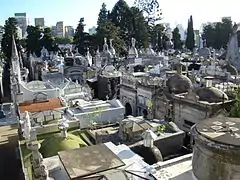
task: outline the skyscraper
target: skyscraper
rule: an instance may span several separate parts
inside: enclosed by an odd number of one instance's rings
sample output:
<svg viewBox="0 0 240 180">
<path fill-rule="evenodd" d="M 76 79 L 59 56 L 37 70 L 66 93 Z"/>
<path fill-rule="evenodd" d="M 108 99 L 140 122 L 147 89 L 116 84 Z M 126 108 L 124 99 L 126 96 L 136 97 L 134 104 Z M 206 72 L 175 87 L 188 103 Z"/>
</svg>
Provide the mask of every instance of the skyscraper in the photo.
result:
<svg viewBox="0 0 240 180">
<path fill-rule="evenodd" d="M 40 28 L 44 28 L 45 24 L 45 22 L 44 18 L 36 18 L 34 19 L 35 21 L 35 26 L 39 26 Z"/>
<path fill-rule="evenodd" d="M 65 27 L 63 21 L 59 21 L 61 22 L 57 22 L 56 25 L 56 36 L 61 37 L 65 37 Z"/>
<path fill-rule="evenodd" d="M 67 37 L 74 36 L 74 28 L 71 26 L 66 26 L 65 29 L 65 36 Z"/>
<path fill-rule="evenodd" d="M 24 37 L 26 32 L 27 27 L 29 23 L 29 21 L 28 17 L 26 13 L 15 13 L 15 18 L 17 21 L 18 25 L 22 30 L 22 37 Z"/>
<path fill-rule="evenodd" d="M 96 27 L 94 25 L 93 27 L 89 29 L 89 34 L 91 35 L 96 34 Z"/>
</svg>

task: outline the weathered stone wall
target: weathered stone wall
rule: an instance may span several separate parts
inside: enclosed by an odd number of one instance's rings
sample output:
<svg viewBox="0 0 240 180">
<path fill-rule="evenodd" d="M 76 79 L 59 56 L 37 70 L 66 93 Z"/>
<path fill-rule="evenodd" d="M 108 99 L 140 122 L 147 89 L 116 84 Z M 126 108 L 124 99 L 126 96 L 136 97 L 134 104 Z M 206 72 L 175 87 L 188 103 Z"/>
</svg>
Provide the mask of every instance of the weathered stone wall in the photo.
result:
<svg viewBox="0 0 240 180">
<path fill-rule="evenodd" d="M 129 90 L 131 89 L 127 90 L 124 86 L 120 88 L 120 100 L 123 106 L 125 107 L 128 102 L 131 106 L 132 110 L 132 115 L 135 116 L 136 116 L 136 112 L 137 112 L 136 108 L 137 102 L 136 103 L 137 99 L 136 100 L 137 96 L 137 92 L 133 92 L 135 91 L 133 89 Z"/>
<path fill-rule="evenodd" d="M 172 154 L 176 153 L 183 145 L 183 141 L 185 136 L 185 133 L 183 132 L 178 132 L 173 134 L 165 136 L 166 135 L 160 136 L 154 141 L 154 145 L 160 150 L 162 155 L 165 157 Z M 129 146 L 133 151 L 139 146 L 143 145 L 143 141 L 141 141 L 137 143 Z"/>
<path fill-rule="evenodd" d="M 191 125 L 188 125 L 184 122 L 187 121 L 188 121 L 194 124 L 198 122 L 207 118 L 207 116 L 208 118 L 210 113 L 209 110 L 207 108 L 203 109 L 198 108 L 191 106 L 189 105 L 191 104 L 178 103 L 174 103 L 174 123 L 176 123 L 179 128 L 185 131 L 190 131 Z"/>
<path fill-rule="evenodd" d="M 240 151 L 239 147 L 234 148 L 229 146 L 226 146 L 226 148 L 223 148 L 222 145 L 215 143 L 212 141 L 208 140 L 202 136 L 198 135 L 194 137 L 195 143 L 193 151 L 193 157 L 192 162 L 193 172 L 197 179 L 200 180 L 239 180 L 240 178 Z"/>
</svg>

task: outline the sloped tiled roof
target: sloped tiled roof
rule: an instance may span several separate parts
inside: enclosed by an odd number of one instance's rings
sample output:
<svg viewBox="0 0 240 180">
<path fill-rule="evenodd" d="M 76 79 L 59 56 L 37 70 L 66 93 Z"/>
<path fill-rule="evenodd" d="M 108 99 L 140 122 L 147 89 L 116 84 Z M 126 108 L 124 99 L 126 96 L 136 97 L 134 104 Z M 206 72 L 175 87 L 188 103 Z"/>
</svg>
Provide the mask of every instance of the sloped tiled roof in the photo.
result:
<svg viewBox="0 0 240 180">
<path fill-rule="evenodd" d="M 32 102 L 27 102 L 19 104 L 19 107 L 20 113 L 24 113 L 25 111 L 32 112 L 37 112 L 50 110 L 62 107 L 62 106 L 61 102 L 59 98 L 51 98 L 53 99 L 49 99 L 45 101 L 40 102 L 36 102 L 30 101 Z"/>
</svg>

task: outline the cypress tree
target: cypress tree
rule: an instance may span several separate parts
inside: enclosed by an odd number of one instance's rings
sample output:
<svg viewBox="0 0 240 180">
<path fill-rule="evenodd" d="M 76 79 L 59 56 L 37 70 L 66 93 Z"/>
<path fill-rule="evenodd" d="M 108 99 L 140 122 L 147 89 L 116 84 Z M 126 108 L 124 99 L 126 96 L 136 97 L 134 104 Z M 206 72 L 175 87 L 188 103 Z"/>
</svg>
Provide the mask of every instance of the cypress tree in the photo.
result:
<svg viewBox="0 0 240 180">
<path fill-rule="evenodd" d="M 187 35 L 186 42 L 186 46 L 189 50 L 193 51 L 195 44 L 194 36 L 193 21 L 192 16 L 191 15 L 190 18 L 188 21 Z"/>
</svg>

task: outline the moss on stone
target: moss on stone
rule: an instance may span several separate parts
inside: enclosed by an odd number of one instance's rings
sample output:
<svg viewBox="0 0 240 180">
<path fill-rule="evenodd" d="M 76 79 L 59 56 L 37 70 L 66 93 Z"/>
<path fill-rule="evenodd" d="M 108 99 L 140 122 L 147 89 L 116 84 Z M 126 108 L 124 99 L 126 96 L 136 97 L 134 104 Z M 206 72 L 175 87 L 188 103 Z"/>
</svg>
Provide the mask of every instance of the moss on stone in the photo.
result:
<svg viewBox="0 0 240 180">
<path fill-rule="evenodd" d="M 44 158 L 53 156 L 57 155 L 58 152 L 73 149 L 87 146 L 87 144 L 79 137 L 72 134 L 68 133 L 68 137 L 66 138 L 61 137 L 61 134 L 59 133 L 55 134 L 53 134 L 48 137 L 46 137 L 43 141 L 41 145 L 40 151 L 42 154 Z"/>
<path fill-rule="evenodd" d="M 33 178 L 32 174 L 33 174 L 32 170 L 31 159 L 31 155 L 32 155 L 31 151 L 26 148 L 26 145 L 24 140 L 22 141 L 20 141 L 21 154 L 24 167 L 25 168 L 27 172 L 26 172 L 29 178 L 29 180 L 32 180 L 32 176 Z"/>
</svg>

